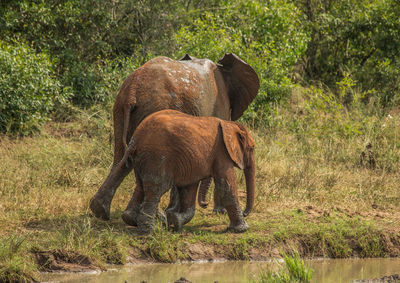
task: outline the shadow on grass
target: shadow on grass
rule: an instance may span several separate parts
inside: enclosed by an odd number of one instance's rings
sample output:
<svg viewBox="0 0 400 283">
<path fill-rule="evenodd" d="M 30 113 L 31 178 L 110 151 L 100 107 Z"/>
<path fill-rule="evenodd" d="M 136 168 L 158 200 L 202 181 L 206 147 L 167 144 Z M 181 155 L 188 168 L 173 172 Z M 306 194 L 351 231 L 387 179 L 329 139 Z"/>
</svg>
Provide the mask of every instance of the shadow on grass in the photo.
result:
<svg viewBox="0 0 400 283">
<path fill-rule="evenodd" d="M 77 215 L 65 215 L 53 216 L 45 217 L 41 219 L 32 220 L 24 223 L 24 228 L 35 231 L 45 231 L 49 232 L 54 231 L 59 231 L 65 228 L 67 224 L 72 224 L 77 227 L 84 227 L 90 225 L 90 228 L 94 231 L 102 232 L 106 229 L 111 229 L 115 232 L 128 232 L 127 227 L 121 218 L 121 211 L 115 211 L 111 213 L 110 221 L 105 221 L 98 219 L 90 213 L 81 214 Z"/>
<path fill-rule="evenodd" d="M 216 234 L 220 235 L 227 234 L 235 234 L 232 232 L 228 231 L 227 227 L 226 225 L 218 224 L 194 224 L 196 225 L 185 226 L 183 227 L 183 231 L 192 233 L 197 234 L 201 233 L 204 234 Z"/>
</svg>

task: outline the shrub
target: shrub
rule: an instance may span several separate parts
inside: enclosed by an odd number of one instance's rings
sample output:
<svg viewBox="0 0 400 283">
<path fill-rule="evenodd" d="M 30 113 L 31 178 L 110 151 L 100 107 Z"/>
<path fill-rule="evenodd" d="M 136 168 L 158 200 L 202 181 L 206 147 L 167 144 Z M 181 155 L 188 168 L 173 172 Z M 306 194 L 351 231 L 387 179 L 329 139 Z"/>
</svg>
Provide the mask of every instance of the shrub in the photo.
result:
<svg viewBox="0 0 400 283">
<path fill-rule="evenodd" d="M 301 26 L 307 27 L 311 36 L 302 64 L 304 68 L 304 78 L 310 83 L 319 81 L 336 91 L 336 82 L 340 81 L 348 75 L 354 78 L 359 88 L 363 91 L 370 91 L 373 96 L 378 99 L 382 106 L 390 106 L 398 104 L 400 85 L 398 78 L 400 59 L 398 48 L 400 40 L 398 15 L 400 11 L 400 5 L 398 1 L 392 0 L 373 1 L 361 0 L 337 1 L 324 1 L 320 0 L 310 1 L 295 0 L 294 2 L 298 8 L 304 11 L 304 21 Z"/>
<path fill-rule="evenodd" d="M 106 105 L 110 105 L 114 103 L 115 98 L 124 80 L 137 68 L 141 65 L 141 58 L 133 57 L 129 57 L 125 58 L 119 58 L 112 60 L 104 60 L 102 64 L 98 64 L 94 66 L 94 70 L 99 78 L 101 78 L 95 87 L 96 94 L 99 99 Z M 111 110 L 111 106 L 107 108 Z"/>
<path fill-rule="evenodd" d="M 288 255 L 283 253 L 284 264 L 280 264 L 280 271 L 278 272 L 267 271 L 261 274 L 260 278 L 258 282 L 262 283 L 267 282 L 281 283 L 302 282 L 307 283 L 305 282 L 310 282 L 314 272 L 311 268 L 306 265 L 297 252 L 295 252 L 293 256 Z"/>
<path fill-rule="evenodd" d="M 49 114 L 53 110 L 56 103 L 63 103 L 69 95 L 68 89 L 61 90 L 59 81 L 55 78 L 51 62 L 48 56 L 44 53 L 37 54 L 28 46 L 24 44 L 8 44 L 0 41 L 0 132 L 15 133 L 23 135 L 29 134 L 38 129 L 41 124 L 49 118 Z"/>
<path fill-rule="evenodd" d="M 71 99 L 73 104 L 81 107 L 88 108 L 96 104 L 108 105 L 113 102 L 124 79 L 138 67 L 141 65 L 141 57 L 128 57 L 126 58 L 116 58 L 112 60 L 105 59 L 101 61 L 90 64 L 79 62 L 71 62 L 62 77 L 62 84 L 71 87 L 74 93 Z"/>
</svg>

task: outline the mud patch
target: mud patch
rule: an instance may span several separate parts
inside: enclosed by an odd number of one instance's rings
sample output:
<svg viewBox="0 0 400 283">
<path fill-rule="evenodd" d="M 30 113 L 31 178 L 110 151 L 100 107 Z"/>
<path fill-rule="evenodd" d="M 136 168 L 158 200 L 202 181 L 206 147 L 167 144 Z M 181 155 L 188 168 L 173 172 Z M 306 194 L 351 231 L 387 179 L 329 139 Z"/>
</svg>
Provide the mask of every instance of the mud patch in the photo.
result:
<svg viewBox="0 0 400 283">
<path fill-rule="evenodd" d="M 197 243 L 188 246 L 188 256 L 190 260 L 213 260 L 216 258 L 216 254 L 213 247 Z"/>
<path fill-rule="evenodd" d="M 174 282 L 175 283 L 192 283 L 192 282 L 188 280 L 183 277 L 181 277 L 181 278 Z"/>
<path fill-rule="evenodd" d="M 47 251 L 35 251 L 34 253 L 35 259 L 40 271 L 50 272 L 57 271 L 80 272 L 96 270 L 100 270 L 99 265 L 88 257 L 77 253 L 72 251 L 66 251 L 57 249 L 59 250 Z"/>
<path fill-rule="evenodd" d="M 175 283 L 192 283 L 192 282 L 183 277 L 182 277 L 177 280 L 173 282 Z M 146 281 L 142 281 L 139 283 L 149 283 Z M 126 280 L 125 282 L 127 282 Z"/>
<path fill-rule="evenodd" d="M 400 274 L 396 274 L 389 276 L 385 276 L 381 278 L 371 279 L 359 280 L 355 280 L 351 282 L 355 283 L 392 283 L 396 283 L 400 282 Z"/>
</svg>

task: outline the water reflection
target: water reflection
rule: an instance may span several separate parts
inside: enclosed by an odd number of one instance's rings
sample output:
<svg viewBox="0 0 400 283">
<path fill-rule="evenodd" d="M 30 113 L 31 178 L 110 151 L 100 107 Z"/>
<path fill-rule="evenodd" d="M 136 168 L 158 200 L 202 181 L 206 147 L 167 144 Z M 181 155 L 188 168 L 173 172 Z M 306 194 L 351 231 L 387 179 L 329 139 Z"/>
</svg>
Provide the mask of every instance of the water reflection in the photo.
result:
<svg viewBox="0 0 400 283">
<path fill-rule="evenodd" d="M 400 259 L 396 258 L 392 259 L 387 258 L 385 259 L 380 258 L 378 259 L 351 259 L 329 260 L 319 260 L 308 262 L 314 268 L 315 272 L 312 282 L 331 283 L 336 282 L 340 283 L 358 279 L 366 279 L 379 278 L 381 277 L 400 273 Z"/>
<path fill-rule="evenodd" d="M 221 283 L 227 282 L 232 283 L 250 282 L 253 279 L 257 279 L 262 269 L 276 266 L 273 262 L 239 262 L 196 263 L 174 264 L 158 264 L 132 265 L 121 269 L 117 269 L 107 272 L 99 274 L 44 274 L 41 279 L 45 281 L 58 282 L 122 282 L 137 283 L 142 281 L 146 281 L 150 283 L 158 283 L 173 282 L 181 277 L 197 283 L 208 283 L 217 281 Z M 351 280 L 360 279 L 377 278 L 398 273 L 400 273 L 400 259 L 344 259 L 342 260 L 317 260 L 307 261 L 307 264 L 312 266 L 315 271 L 312 282 L 333 283 L 350 282 Z"/>
</svg>

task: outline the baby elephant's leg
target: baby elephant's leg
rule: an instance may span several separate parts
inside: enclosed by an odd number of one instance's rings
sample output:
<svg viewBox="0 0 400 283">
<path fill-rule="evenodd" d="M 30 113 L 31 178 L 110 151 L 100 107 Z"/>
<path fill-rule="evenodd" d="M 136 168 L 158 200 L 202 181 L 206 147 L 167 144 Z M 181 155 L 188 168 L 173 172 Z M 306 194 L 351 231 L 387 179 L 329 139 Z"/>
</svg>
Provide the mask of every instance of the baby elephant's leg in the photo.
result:
<svg viewBox="0 0 400 283">
<path fill-rule="evenodd" d="M 180 231 L 183 225 L 189 222 L 193 217 L 195 213 L 195 206 L 197 190 L 198 186 L 198 182 L 187 186 L 183 187 L 176 188 L 178 189 L 179 207 L 179 211 L 171 210 L 167 211 L 167 218 L 168 226 L 173 225 L 175 231 Z"/>
<path fill-rule="evenodd" d="M 170 200 L 168 206 L 165 211 L 166 213 L 171 212 L 179 212 L 180 207 L 179 196 L 178 188 L 175 186 L 173 186 L 170 192 Z"/>
<path fill-rule="evenodd" d="M 220 194 L 220 198 L 223 204 L 227 211 L 230 220 L 230 224 L 228 229 L 233 231 L 239 233 L 246 231 L 249 227 L 244 218 L 238 201 L 237 194 L 236 184 L 235 180 L 234 171 L 225 178 L 215 178 L 216 193 Z"/>
<path fill-rule="evenodd" d="M 141 186 L 137 185 L 133 194 L 133 195 L 121 217 L 126 224 L 133 226 L 137 226 L 137 218 L 139 214 L 141 205 L 143 201 L 144 193 L 143 194 L 143 189 Z"/>
<path fill-rule="evenodd" d="M 155 225 L 158 206 L 160 200 L 162 195 L 169 189 L 169 185 L 161 184 L 143 183 L 144 198 L 142 204 L 140 212 L 137 218 L 138 232 L 140 234 L 149 234 L 153 229 Z"/>
<path fill-rule="evenodd" d="M 220 194 L 214 191 L 214 207 L 213 212 L 219 214 L 225 214 L 226 212 L 226 210 L 223 205 L 223 196 Z M 214 182 L 216 183 L 215 179 Z"/>
<path fill-rule="evenodd" d="M 126 224 L 133 226 L 137 226 L 137 218 L 139 214 L 141 205 L 143 201 L 144 195 L 142 181 L 139 176 L 136 174 L 136 187 L 132 196 L 132 197 L 127 206 L 121 217 Z"/>
</svg>

